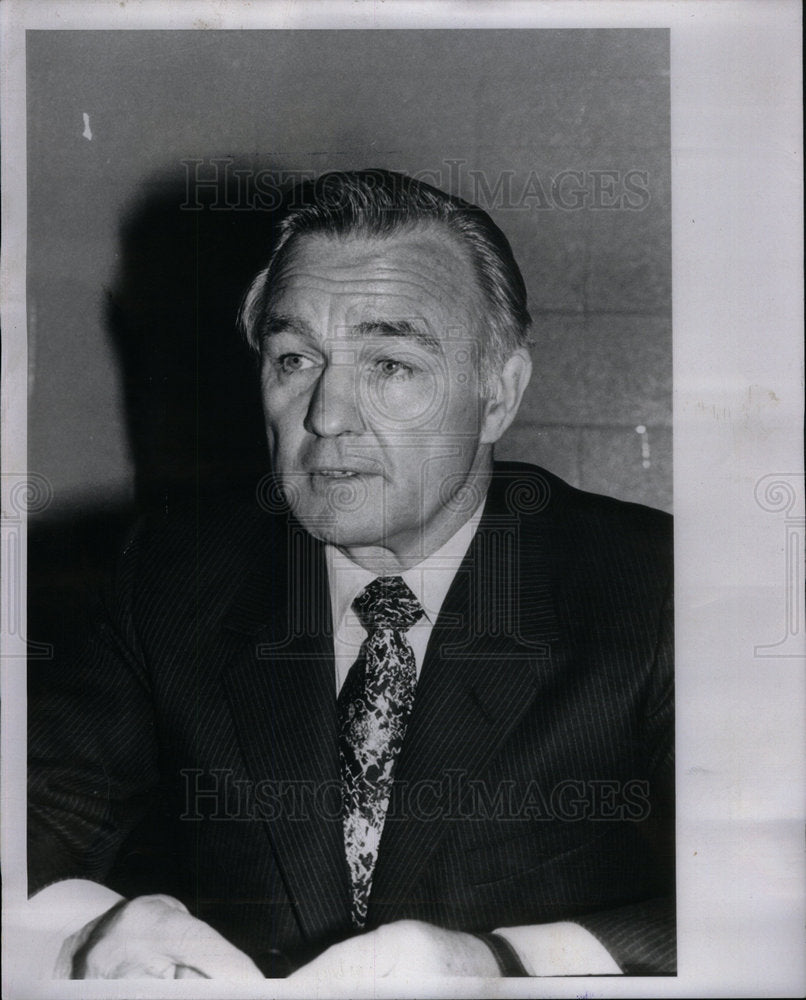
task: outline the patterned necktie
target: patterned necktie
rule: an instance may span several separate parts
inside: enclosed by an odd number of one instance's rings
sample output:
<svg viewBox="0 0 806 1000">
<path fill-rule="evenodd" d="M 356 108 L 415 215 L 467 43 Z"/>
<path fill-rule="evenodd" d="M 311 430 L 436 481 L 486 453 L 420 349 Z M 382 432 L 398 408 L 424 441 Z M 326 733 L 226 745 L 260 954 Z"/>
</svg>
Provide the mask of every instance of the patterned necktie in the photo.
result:
<svg viewBox="0 0 806 1000">
<path fill-rule="evenodd" d="M 353 608 L 368 634 L 339 694 L 339 745 L 343 794 L 343 813 L 345 848 L 353 889 L 353 922 L 358 929 L 365 924 L 373 872 L 391 788 L 393 767 L 403 741 L 414 698 L 416 679 L 415 657 L 404 633 L 424 615 L 424 610 L 401 577 L 379 577 L 368 585 L 353 602 Z"/>
</svg>

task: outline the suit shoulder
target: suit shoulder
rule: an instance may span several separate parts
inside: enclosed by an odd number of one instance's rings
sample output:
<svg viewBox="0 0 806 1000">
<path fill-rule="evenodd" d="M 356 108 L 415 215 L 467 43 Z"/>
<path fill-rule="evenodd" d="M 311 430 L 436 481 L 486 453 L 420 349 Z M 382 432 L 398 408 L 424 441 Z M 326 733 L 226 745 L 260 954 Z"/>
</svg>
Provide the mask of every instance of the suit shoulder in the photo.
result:
<svg viewBox="0 0 806 1000">
<path fill-rule="evenodd" d="M 500 499 L 501 485 L 509 496 L 508 507 L 520 507 L 524 515 L 522 522 L 527 529 L 531 528 L 543 535 L 551 535 L 558 547 L 568 554 L 577 551 L 600 562 L 615 557 L 619 562 L 641 558 L 671 564 L 673 544 L 673 520 L 670 514 L 645 505 L 589 492 L 576 488 L 544 469 L 524 463 L 504 463 L 496 466 L 496 486 Z"/>
<path fill-rule="evenodd" d="M 494 480 L 500 491 L 501 485 L 517 498 L 531 496 L 536 510 L 546 510 L 556 515 L 601 517 L 615 521 L 624 520 L 635 521 L 660 531 L 671 530 L 672 516 L 664 511 L 635 502 L 615 498 L 583 490 L 569 484 L 553 473 L 533 464 L 515 462 L 495 463 Z M 523 509 L 529 511 L 528 499 Z"/>
<path fill-rule="evenodd" d="M 189 581 L 213 581 L 217 578 L 240 574 L 256 561 L 271 562 L 285 558 L 289 525 L 288 516 L 253 497 L 235 494 L 208 501 L 186 503 L 168 511 L 152 512 L 142 517 L 132 531 L 121 560 L 122 567 L 136 573 L 141 581 L 160 590 L 181 587 Z"/>
</svg>

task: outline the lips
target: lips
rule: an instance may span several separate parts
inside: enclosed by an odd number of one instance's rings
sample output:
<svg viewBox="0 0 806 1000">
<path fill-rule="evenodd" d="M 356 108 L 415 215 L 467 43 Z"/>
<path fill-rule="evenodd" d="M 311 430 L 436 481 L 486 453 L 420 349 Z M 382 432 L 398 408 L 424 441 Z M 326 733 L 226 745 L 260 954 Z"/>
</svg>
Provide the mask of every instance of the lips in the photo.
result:
<svg viewBox="0 0 806 1000">
<path fill-rule="evenodd" d="M 351 464 L 349 465 L 334 464 L 314 467 L 308 471 L 312 475 L 330 479 L 341 479 L 362 476 L 380 475 L 381 470 L 379 466 L 366 464 L 361 466 Z"/>
</svg>

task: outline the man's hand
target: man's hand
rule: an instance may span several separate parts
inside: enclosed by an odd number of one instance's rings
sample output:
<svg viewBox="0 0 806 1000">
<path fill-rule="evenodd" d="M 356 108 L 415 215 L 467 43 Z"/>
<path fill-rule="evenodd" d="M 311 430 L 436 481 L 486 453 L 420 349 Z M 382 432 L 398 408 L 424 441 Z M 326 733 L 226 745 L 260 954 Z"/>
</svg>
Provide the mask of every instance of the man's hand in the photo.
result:
<svg viewBox="0 0 806 1000">
<path fill-rule="evenodd" d="M 207 924 L 191 916 L 182 903 L 170 896 L 153 895 L 120 902 L 67 939 L 61 949 L 54 974 L 56 978 L 219 978 L 264 980 L 255 963 Z"/>
<path fill-rule="evenodd" d="M 357 978 L 368 975 L 377 978 L 395 975 L 422 976 L 446 975 L 491 977 L 500 975 L 497 962 L 486 944 L 470 934 L 448 930 L 419 921 L 401 920 L 381 927 L 333 946 L 315 959 L 295 972 L 290 978 L 317 976 L 323 980 L 335 977 Z"/>
</svg>

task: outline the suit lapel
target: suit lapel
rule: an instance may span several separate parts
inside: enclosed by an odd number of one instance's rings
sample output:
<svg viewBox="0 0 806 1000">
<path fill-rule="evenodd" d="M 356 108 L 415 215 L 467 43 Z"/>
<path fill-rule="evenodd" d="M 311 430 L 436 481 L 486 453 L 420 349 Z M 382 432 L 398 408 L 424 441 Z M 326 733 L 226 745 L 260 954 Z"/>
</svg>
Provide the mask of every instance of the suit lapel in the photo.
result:
<svg viewBox="0 0 806 1000">
<path fill-rule="evenodd" d="M 349 928 L 349 887 L 340 814 L 340 794 L 333 650 L 326 573 L 322 545 L 290 523 L 287 562 L 262 564 L 246 579 L 224 622 L 226 628 L 239 634 L 241 640 L 224 678 L 245 762 L 255 783 L 257 809 L 262 805 L 277 862 L 304 935 L 314 940 Z"/>
<path fill-rule="evenodd" d="M 525 523 L 506 509 L 499 492 L 492 493 L 479 530 L 448 594 L 432 634 L 418 684 L 414 710 L 395 773 L 395 782 L 374 876 L 368 918 L 373 925 L 396 919 L 447 825 L 445 820 L 456 815 L 463 781 L 480 775 L 528 710 L 541 689 L 560 668 L 557 658 L 558 626 L 554 610 L 541 524 Z"/>
</svg>

